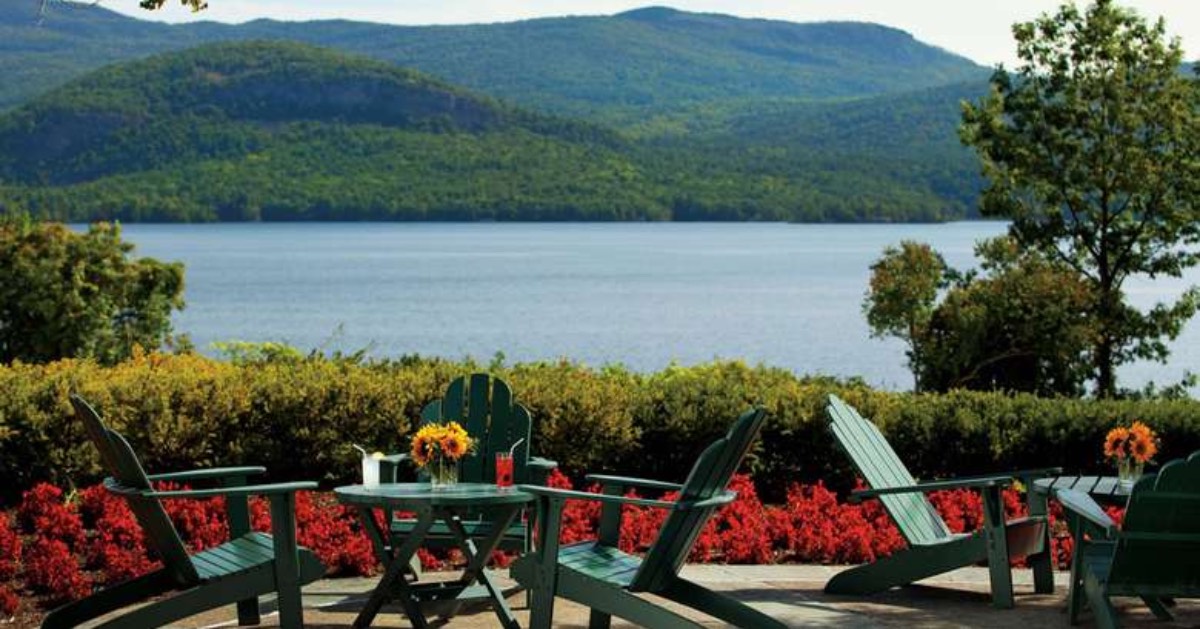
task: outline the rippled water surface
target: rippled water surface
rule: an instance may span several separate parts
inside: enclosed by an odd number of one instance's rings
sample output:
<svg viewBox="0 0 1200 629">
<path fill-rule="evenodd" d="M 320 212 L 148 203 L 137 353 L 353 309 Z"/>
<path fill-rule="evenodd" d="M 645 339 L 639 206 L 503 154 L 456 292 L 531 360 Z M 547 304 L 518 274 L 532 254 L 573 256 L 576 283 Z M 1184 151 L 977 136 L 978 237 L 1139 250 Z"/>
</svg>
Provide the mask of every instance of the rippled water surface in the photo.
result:
<svg viewBox="0 0 1200 629">
<path fill-rule="evenodd" d="M 306 223 L 288 224 L 126 225 L 125 235 L 142 255 L 185 262 L 188 306 L 175 321 L 206 352 L 216 340 L 282 341 L 304 348 L 355 350 L 369 346 L 372 356 L 395 356 L 408 353 L 488 359 L 501 350 L 509 362 L 566 357 L 592 364 L 621 363 L 638 370 L 656 370 L 673 361 L 688 364 L 718 358 L 738 358 L 807 373 L 862 376 L 873 385 L 902 389 L 912 385 L 900 342 L 871 339 L 860 309 L 871 263 L 888 244 L 914 238 L 932 243 L 956 267 L 970 265 L 974 240 L 1003 232 L 998 223 L 958 223 L 937 225 L 642 224 L 454 224 Z M 1198 370 L 1197 326 L 1191 325 L 1177 343 L 1171 365 L 1136 365 L 1121 372 L 1127 385 L 1178 380 L 1185 369 Z M 1179 294 L 1185 281 L 1138 281 L 1129 286 L 1130 297 L 1142 307 Z"/>
</svg>

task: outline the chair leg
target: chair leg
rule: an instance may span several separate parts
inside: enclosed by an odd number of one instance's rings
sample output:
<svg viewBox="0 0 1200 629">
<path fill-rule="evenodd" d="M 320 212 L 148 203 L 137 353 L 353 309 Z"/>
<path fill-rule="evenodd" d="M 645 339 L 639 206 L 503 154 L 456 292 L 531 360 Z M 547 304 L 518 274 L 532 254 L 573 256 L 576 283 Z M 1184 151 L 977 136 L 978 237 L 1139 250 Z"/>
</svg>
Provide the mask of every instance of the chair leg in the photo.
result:
<svg viewBox="0 0 1200 629">
<path fill-rule="evenodd" d="M 303 627 L 303 618 L 300 586 L 299 561 L 294 517 L 295 509 L 295 498 L 293 493 L 270 495 L 270 504 L 274 553 L 274 570 L 278 596 L 279 623 L 281 628 L 292 629 L 299 629 Z"/>
<path fill-rule="evenodd" d="M 676 578 L 660 594 L 669 599 L 706 613 L 738 627 L 749 629 L 785 629 L 786 625 L 768 615 L 753 608 L 740 601 L 681 578 Z"/>
<path fill-rule="evenodd" d="M 1163 601 L 1158 598 L 1154 597 L 1143 596 L 1142 599 L 1152 612 L 1159 620 L 1170 621 L 1174 619 L 1174 617 L 1167 608 Z"/>
<path fill-rule="evenodd" d="M 1028 556 L 1027 561 L 1033 573 L 1035 592 L 1041 594 L 1054 593 L 1053 560 L 1051 551 L 1052 547 L 1050 538 L 1051 534 L 1048 517 L 1048 507 L 1049 493 L 1036 492 L 1031 484 L 1026 490 L 1028 495 L 1029 516 L 1044 518 L 1044 523 L 1041 544 L 1042 548 L 1041 552 Z"/>
<path fill-rule="evenodd" d="M 52 610 L 43 620 L 42 629 L 64 629 L 76 626 L 85 622 L 134 603 L 148 599 L 173 589 L 174 584 L 165 570 L 162 569 L 113 585 L 87 597 Z"/>
<path fill-rule="evenodd" d="M 644 599 L 617 586 L 601 582 L 587 577 L 583 577 L 569 570 L 565 570 L 559 577 L 558 584 L 559 596 L 586 605 L 605 615 L 617 616 L 642 627 L 651 627 L 655 629 L 700 629 L 704 626 L 664 607 L 657 603 Z M 779 625 L 762 625 L 766 627 L 774 627 Z"/>
<path fill-rule="evenodd" d="M 1014 606 L 1011 570 L 1007 545 L 1006 520 L 1000 486 L 984 487 L 983 494 L 985 541 L 987 549 L 988 565 L 993 605 L 998 608 L 1010 608 Z"/>
<path fill-rule="evenodd" d="M 608 629 L 611 625 L 611 615 L 593 608 L 590 612 L 588 629 Z"/>
<path fill-rule="evenodd" d="M 1089 572 L 1083 578 L 1083 588 L 1085 592 L 1097 625 L 1101 629 L 1117 629 L 1119 625 L 1116 612 L 1104 590 L 1104 584 L 1101 583 Z"/>
<path fill-rule="evenodd" d="M 242 600 L 237 602 L 237 617 L 239 626 L 256 626 L 261 624 L 261 619 L 259 606 L 259 602 L 257 598 L 251 598 Z"/>
<path fill-rule="evenodd" d="M 532 603 L 530 607 L 530 616 L 529 625 L 530 629 L 550 629 L 553 621 L 555 590 L 555 585 L 552 578 L 547 582 L 544 574 L 539 580 L 538 586 L 532 590 Z"/>
<path fill-rule="evenodd" d="M 1068 622 L 1073 625 L 1078 623 L 1080 612 L 1082 611 L 1086 595 L 1084 587 L 1083 574 L 1084 567 L 1083 556 L 1087 548 L 1081 519 L 1076 515 L 1068 512 L 1067 521 L 1072 535 L 1074 552 L 1072 554 L 1068 595 Z"/>
<path fill-rule="evenodd" d="M 528 567 L 532 570 L 532 598 L 530 608 L 530 629 L 550 629 L 553 621 L 554 605 L 559 586 L 558 553 L 563 501 L 555 500 L 542 500 L 537 503 L 538 518 L 542 525 L 540 531 L 539 548 L 537 552 L 526 557 L 529 561 Z M 527 581 L 518 579 L 525 585 Z"/>
</svg>

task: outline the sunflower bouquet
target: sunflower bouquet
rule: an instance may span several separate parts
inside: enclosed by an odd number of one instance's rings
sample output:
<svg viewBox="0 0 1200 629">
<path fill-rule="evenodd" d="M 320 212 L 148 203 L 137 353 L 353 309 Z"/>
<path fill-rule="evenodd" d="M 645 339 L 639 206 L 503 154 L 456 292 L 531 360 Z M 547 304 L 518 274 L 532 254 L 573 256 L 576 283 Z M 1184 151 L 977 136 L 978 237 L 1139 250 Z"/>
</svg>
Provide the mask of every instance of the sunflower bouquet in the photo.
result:
<svg viewBox="0 0 1200 629">
<path fill-rule="evenodd" d="M 1115 427 L 1107 433 L 1104 445 L 1104 457 L 1112 459 L 1117 463 L 1119 479 L 1132 481 L 1140 477 L 1146 464 L 1154 457 L 1158 450 L 1158 437 L 1150 427 L 1139 421 L 1134 421 L 1130 427 Z"/>
<path fill-rule="evenodd" d="M 451 421 L 447 423 L 432 423 L 422 426 L 412 438 L 410 456 L 418 467 L 426 470 L 435 489 L 453 485 L 457 482 L 458 461 L 474 451 L 476 442 L 458 422 Z"/>
</svg>

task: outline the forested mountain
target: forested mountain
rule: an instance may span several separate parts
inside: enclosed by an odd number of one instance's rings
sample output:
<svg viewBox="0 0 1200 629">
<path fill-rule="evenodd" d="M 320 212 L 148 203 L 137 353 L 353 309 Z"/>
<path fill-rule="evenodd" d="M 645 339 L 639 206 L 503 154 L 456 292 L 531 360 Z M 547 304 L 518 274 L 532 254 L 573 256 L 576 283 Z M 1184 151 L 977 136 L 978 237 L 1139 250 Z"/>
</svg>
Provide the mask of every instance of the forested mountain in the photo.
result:
<svg viewBox="0 0 1200 629">
<path fill-rule="evenodd" d="M 54 90 L 0 117 L 0 201 L 28 207 L 39 214 L 72 221 L 112 216 L 126 220 L 497 219 L 688 220 L 939 220 L 966 216 L 975 188 L 945 184 L 948 177 L 972 181 L 974 166 L 952 138 L 955 96 L 971 92 L 969 85 L 937 91 L 816 106 L 786 103 L 740 116 L 736 107 L 712 116 L 704 134 L 620 133 L 597 125 L 515 107 L 392 64 L 294 43 L 251 42 L 208 45 L 105 68 Z"/>
<path fill-rule="evenodd" d="M 903 31 L 879 25 L 859 23 L 797 23 L 682 12 L 665 8 L 646 8 L 612 16 L 548 18 L 501 24 L 411 27 L 343 21 L 293 23 L 259 20 L 239 25 L 208 23 L 169 25 L 129 18 L 90 4 L 52 3 L 49 17 L 38 23 L 35 0 L 0 0 L 0 93 L 0 108 L 9 107 L 104 64 L 219 40 L 282 39 L 312 43 L 396 63 L 529 108 L 627 123 L 658 113 L 675 111 L 706 103 L 777 98 L 814 100 L 847 98 L 905 91 L 986 77 L 988 71 L 966 59 L 922 43 Z"/>
</svg>

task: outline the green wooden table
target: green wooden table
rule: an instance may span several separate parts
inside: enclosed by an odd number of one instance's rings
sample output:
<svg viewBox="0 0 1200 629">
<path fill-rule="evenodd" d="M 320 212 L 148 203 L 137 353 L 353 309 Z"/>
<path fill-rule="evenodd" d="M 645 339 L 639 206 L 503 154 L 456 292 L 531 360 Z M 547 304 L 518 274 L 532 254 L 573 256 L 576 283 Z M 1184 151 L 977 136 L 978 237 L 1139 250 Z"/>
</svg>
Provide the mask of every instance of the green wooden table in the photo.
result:
<svg viewBox="0 0 1200 629">
<path fill-rule="evenodd" d="M 1033 483 L 1033 491 L 1046 499 L 1053 496 L 1054 492 L 1059 489 L 1071 489 L 1086 493 L 1101 502 L 1113 504 L 1123 504 L 1128 497 L 1132 486 L 1132 482 L 1121 482 L 1118 478 L 1109 476 L 1058 476 L 1039 479 Z"/>
<path fill-rule="evenodd" d="M 490 600 L 502 627 L 514 629 L 520 628 L 501 591 L 485 570 L 487 560 L 500 541 L 504 532 L 522 507 L 534 499 L 532 495 L 512 488 L 499 488 L 492 484 L 478 483 L 461 483 L 453 487 L 434 491 L 428 483 L 381 484 L 372 488 L 356 485 L 336 488 L 334 492 L 339 502 L 356 507 L 379 556 L 390 558 L 383 576 L 354 623 L 355 628 L 369 627 L 383 604 L 398 599 L 414 627 L 423 628 L 429 625 L 419 605 L 428 601 L 444 601 L 456 604 L 476 600 Z M 411 584 L 404 577 L 405 569 L 437 520 L 441 520 L 454 536 L 468 563 L 461 577 L 455 581 Z M 381 530 L 372 512 L 376 509 L 413 512 L 417 520 L 410 533 L 398 547 L 391 544 L 386 530 Z M 473 540 L 463 527 L 460 517 L 487 512 L 497 524 L 485 538 Z"/>
<path fill-rule="evenodd" d="M 1133 483 L 1120 481 L 1117 477 L 1107 476 L 1095 476 L 1067 475 L 1039 479 L 1034 482 L 1030 492 L 1029 506 L 1031 515 L 1044 515 L 1048 513 L 1048 501 L 1059 489 L 1070 489 L 1087 493 L 1099 502 L 1107 504 L 1124 504 L 1130 493 Z M 1053 583 L 1052 564 L 1048 561 L 1033 566 L 1035 583 Z M 1078 585 L 1072 582 L 1069 589 L 1074 590 Z M 1050 548 L 1048 538 L 1046 548 Z M 1078 551 L 1073 556 L 1078 559 Z"/>
</svg>

